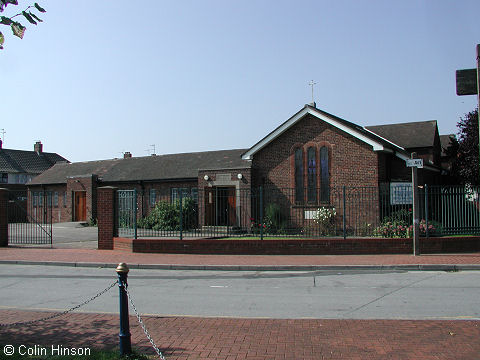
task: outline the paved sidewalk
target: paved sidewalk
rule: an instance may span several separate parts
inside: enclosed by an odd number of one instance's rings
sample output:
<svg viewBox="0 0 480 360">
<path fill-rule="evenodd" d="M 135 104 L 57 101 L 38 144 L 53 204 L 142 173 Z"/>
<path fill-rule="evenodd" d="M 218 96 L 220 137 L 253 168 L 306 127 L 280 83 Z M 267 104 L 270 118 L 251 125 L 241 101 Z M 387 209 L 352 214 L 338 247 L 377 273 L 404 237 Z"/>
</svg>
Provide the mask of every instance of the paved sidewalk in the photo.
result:
<svg viewBox="0 0 480 360">
<path fill-rule="evenodd" d="M 323 359 L 446 359 L 480 359 L 480 320 L 457 321 L 368 320 L 272 319 L 168 317 L 145 317 L 146 324 L 155 341 L 169 360 L 211 359 L 232 360 Z M 9 248 L 0 248 L 0 263 L 39 263 L 72 266 L 114 266 L 120 262 L 127 262 L 130 267 L 191 268 L 283 269 L 296 269 L 363 266 L 374 267 L 405 266 L 410 269 L 429 269 L 428 266 L 452 266 L 458 269 L 480 269 L 480 253 L 468 254 L 411 256 L 407 255 L 313 256 L 271 256 L 148 254 L 135 254 L 117 251 L 78 249 Z M 66 348 L 78 347 L 103 348 L 116 347 L 118 342 L 118 317 L 110 314 L 84 313 L 76 312 L 30 326 L 0 327 L 0 352 L 8 344 L 47 347 L 60 345 Z M 50 313 L 20 310 L 4 310 L 0 310 L 0 324 L 43 318 Z M 133 316 L 130 320 L 133 347 L 149 354 L 155 354 L 136 320 Z"/>
<path fill-rule="evenodd" d="M 370 359 L 410 359 L 423 360 L 480 359 L 480 321 L 418 321 L 396 320 L 300 320 L 227 318 L 145 317 L 145 323 L 155 341 L 168 360 L 207 359 L 227 360 L 326 359 Z M 52 345 L 68 348 L 115 348 L 118 343 L 118 317 L 113 315 L 84 313 L 76 313 L 66 315 L 31 326 L 0 327 L 0 351 L 7 345 L 41 346 L 50 349 Z M 136 319 L 131 317 L 132 347 L 147 354 L 155 354 Z M 0 324 L 45 317 L 49 313 L 22 311 L 0 310 Z"/>
<path fill-rule="evenodd" d="M 414 256 L 410 255 L 201 255 L 179 254 L 149 254 L 133 253 L 111 250 L 30 248 L 9 247 L 0 249 L 0 263 L 11 263 L 83 266 L 106 266 L 110 267 L 124 261 L 132 268 L 188 269 L 259 270 L 310 270 L 347 267 L 355 267 L 381 269 L 387 269 L 392 267 L 410 270 L 480 270 L 480 253 Z"/>
</svg>

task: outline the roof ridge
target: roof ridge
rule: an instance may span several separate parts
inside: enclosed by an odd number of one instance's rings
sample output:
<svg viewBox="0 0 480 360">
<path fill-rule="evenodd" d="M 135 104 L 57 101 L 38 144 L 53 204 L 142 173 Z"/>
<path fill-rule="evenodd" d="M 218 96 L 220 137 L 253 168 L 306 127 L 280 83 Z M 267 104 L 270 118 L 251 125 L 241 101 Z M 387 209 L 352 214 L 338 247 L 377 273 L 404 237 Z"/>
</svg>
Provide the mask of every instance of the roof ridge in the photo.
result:
<svg viewBox="0 0 480 360">
<path fill-rule="evenodd" d="M 395 123 L 376 125 L 371 125 L 365 126 L 365 128 L 372 127 L 379 127 L 399 125 L 404 125 L 426 123 L 432 123 L 434 122 L 438 124 L 438 121 L 436 120 L 427 120 L 423 121 L 417 121 L 409 122 Z"/>
</svg>

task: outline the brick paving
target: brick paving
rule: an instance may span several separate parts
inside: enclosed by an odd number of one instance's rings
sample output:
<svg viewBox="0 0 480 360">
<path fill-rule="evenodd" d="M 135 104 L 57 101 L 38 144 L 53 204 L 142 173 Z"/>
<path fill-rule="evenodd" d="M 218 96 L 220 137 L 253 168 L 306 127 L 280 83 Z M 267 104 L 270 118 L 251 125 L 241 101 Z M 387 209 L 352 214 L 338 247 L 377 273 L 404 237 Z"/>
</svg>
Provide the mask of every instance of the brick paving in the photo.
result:
<svg viewBox="0 0 480 360">
<path fill-rule="evenodd" d="M 132 253 L 115 250 L 69 249 L 30 248 L 9 247 L 0 249 L 0 260 L 23 261 L 42 261 L 82 263 L 114 263 L 125 262 L 132 265 L 139 264 L 191 265 L 246 265 L 251 266 L 260 265 L 285 266 L 306 265 L 386 265 L 443 264 L 476 265 L 480 264 L 480 253 L 458 254 L 426 255 L 415 256 L 411 255 L 207 255 L 173 254 L 152 254 Z"/>
<path fill-rule="evenodd" d="M 237 318 L 151 317 L 146 317 L 145 322 L 154 339 L 169 360 L 211 359 L 232 360 L 315 359 L 446 359 L 480 359 L 480 321 L 381 320 L 265 319 Z M 135 254 L 118 251 L 79 249 L 9 248 L 0 248 L 0 260 L 19 261 L 38 261 L 76 263 L 114 263 L 125 262 L 131 264 L 215 265 L 371 265 L 432 264 L 480 264 L 480 253 L 443 255 L 424 255 L 415 257 L 410 255 L 310 256 L 216 255 L 148 254 Z M 0 352 L 5 344 L 75 347 L 108 348 L 116 347 L 118 342 L 118 317 L 110 314 L 82 313 L 72 313 L 31 326 L 0 327 Z M 0 309 L 0 324 L 36 319 L 46 316 L 45 312 Z M 155 354 L 134 317 L 130 319 L 133 347 L 148 354 Z"/>
<path fill-rule="evenodd" d="M 480 359 L 480 321 L 422 321 L 400 320 L 301 320 L 226 318 L 160 317 L 145 317 L 145 323 L 155 341 L 169 360 L 212 359 L 224 360 L 315 359 L 436 359 Z M 49 348 L 53 345 L 66 347 L 115 348 L 118 343 L 118 316 L 107 314 L 73 313 L 30 326 L 0 327 L 0 345 L 12 344 L 32 346 L 37 345 Z M 131 317 L 132 347 L 147 354 L 154 354 L 135 317 Z M 25 311 L 0 310 L 0 323 L 5 323 L 44 317 L 46 313 Z"/>
</svg>

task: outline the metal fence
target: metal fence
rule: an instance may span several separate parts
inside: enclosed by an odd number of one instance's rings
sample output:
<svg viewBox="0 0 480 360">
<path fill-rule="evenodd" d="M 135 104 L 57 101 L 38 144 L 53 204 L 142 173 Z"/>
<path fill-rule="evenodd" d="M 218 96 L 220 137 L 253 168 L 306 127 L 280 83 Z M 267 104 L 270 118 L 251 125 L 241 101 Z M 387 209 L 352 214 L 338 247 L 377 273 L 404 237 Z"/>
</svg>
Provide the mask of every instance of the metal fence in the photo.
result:
<svg viewBox="0 0 480 360">
<path fill-rule="evenodd" d="M 46 191 L 36 192 L 34 197 L 32 197 L 32 201 L 28 201 L 27 191 L 15 191 L 9 190 L 8 217 L 9 228 L 8 231 L 8 244 L 17 244 L 52 245 L 52 193 Z"/>
<path fill-rule="evenodd" d="M 119 236 L 128 237 L 196 238 L 201 237 L 297 237 L 301 238 L 338 237 L 410 237 L 412 233 L 412 189 L 410 183 L 389 183 L 376 187 L 330 187 L 326 201 L 320 201 L 320 189 L 316 190 L 318 196 L 312 196 L 312 189 L 303 189 L 310 192 L 310 196 L 301 196 L 298 189 L 269 187 L 249 189 L 240 189 L 232 187 L 190 188 L 175 189 L 162 193 L 158 191 L 143 198 L 134 190 L 118 190 L 117 205 Z M 436 236 L 458 234 L 480 234 L 479 188 L 460 186 L 426 186 L 419 187 L 420 208 L 420 236 Z M 307 202 L 307 198 L 318 200 Z"/>
</svg>

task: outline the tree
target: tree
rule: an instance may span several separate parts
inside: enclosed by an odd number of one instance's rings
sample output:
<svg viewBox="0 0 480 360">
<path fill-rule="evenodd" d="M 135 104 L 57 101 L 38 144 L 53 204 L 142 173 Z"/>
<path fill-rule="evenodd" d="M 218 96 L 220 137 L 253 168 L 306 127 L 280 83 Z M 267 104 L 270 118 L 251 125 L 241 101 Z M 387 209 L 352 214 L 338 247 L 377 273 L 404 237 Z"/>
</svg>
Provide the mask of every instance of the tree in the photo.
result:
<svg viewBox="0 0 480 360">
<path fill-rule="evenodd" d="M 451 172 L 461 183 L 473 185 L 480 185 L 479 168 L 479 139 L 478 108 L 466 114 L 457 124 L 459 130 L 458 135 L 458 140 L 453 140 L 446 152 L 453 160 Z"/>
<path fill-rule="evenodd" d="M 35 9 L 39 12 L 43 13 L 46 12 L 38 3 L 34 3 L 34 5 L 29 6 L 24 10 L 20 13 L 17 14 L 10 17 L 0 16 L 0 24 L 10 26 L 14 35 L 22 39 L 24 35 L 26 28 L 19 22 L 13 19 L 19 16 L 23 16 L 28 22 L 35 25 L 39 22 L 44 22 L 35 14 L 28 10 Z M 9 4 L 14 5 L 18 5 L 18 0 L 0 0 L 0 13 L 4 11 Z M 5 38 L 2 32 L 0 30 L 0 49 L 3 49 L 3 46 Z"/>
</svg>

